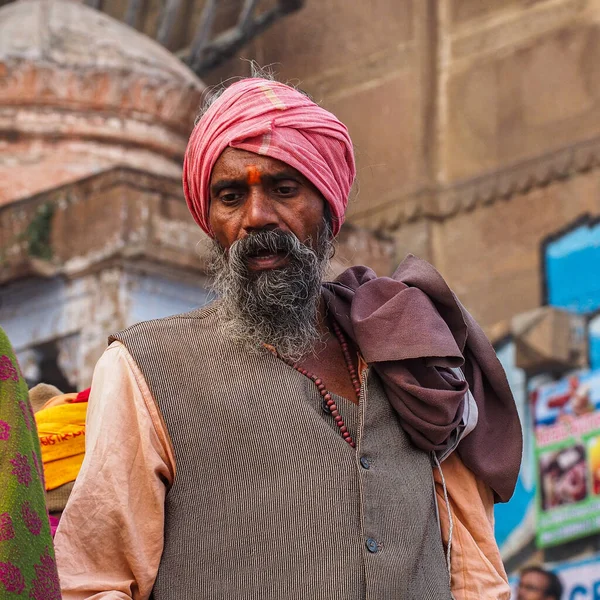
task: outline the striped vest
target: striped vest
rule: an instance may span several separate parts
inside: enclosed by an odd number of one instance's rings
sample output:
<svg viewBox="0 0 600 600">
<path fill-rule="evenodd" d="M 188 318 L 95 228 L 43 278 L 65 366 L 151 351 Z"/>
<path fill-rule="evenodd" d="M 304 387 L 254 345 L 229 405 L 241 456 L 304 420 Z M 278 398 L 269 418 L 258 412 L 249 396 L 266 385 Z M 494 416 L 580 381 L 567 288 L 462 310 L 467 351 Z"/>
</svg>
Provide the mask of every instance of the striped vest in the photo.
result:
<svg viewBox="0 0 600 600">
<path fill-rule="evenodd" d="M 319 600 L 450 600 L 449 580 L 437 521 L 430 456 L 412 446 L 402 430 L 373 371 L 367 371 L 360 400 L 355 451 L 342 438 L 331 416 L 324 414 L 319 393 L 310 380 L 268 352 L 249 356 L 220 335 L 214 305 L 185 314 L 138 324 L 112 337 L 124 343 L 140 368 L 164 418 L 174 449 L 177 475 L 166 496 L 164 549 L 153 593 L 154 600 Z"/>
</svg>

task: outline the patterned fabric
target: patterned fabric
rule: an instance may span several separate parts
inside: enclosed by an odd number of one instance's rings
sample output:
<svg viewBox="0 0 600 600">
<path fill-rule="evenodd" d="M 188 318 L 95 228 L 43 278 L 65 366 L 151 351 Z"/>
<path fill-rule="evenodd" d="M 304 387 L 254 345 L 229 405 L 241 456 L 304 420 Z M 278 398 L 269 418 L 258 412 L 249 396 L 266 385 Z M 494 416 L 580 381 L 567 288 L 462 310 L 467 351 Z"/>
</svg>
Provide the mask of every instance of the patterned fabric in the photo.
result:
<svg viewBox="0 0 600 600">
<path fill-rule="evenodd" d="M 7 337 L 0 327 L 0 598 L 28 598 L 34 600 L 60 600 L 61 596 L 44 496 L 43 476 L 39 442 L 34 418 L 28 399 L 28 390 Z"/>
</svg>

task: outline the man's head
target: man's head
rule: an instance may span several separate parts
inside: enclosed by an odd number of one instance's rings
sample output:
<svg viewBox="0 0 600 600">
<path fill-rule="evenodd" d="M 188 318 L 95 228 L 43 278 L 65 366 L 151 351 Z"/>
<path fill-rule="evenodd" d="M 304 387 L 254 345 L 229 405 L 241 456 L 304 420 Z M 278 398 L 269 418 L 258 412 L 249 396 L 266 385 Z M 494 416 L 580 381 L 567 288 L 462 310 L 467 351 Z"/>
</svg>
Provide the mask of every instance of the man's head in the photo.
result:
<svg viewBox="0 0 600 600">
<path fill-rule="evenodd" d="M 349 193 L 355 174 L 352 146 L 346 127 L 334 116 L 317 105 L 304 94 L 287 85 L 261 78 L 241 80 L 226 89 L 201 117 L 190 139 L 184 165 L 184 190 L 189 208 L 198 224 L 214 239 L 213 266 L 216 288 L 223 300 L 220 305 L 221 319 L 230 335 L 250 349 L 258 347 L 263 343 L 272 344 L 283 355 L 295 359 L 310 350 L 317 336 L 316 322 L 321 280 L 331 254 L 332 241 L 343 221 Z"/>
<path fill-rule="evenodd" d="M 193 217 L 203 230 L 214 237 L 208 218 L 210 199 L 210 181 L 215 164 L 226 148 L 235 148 L 278 160 L 299 172 L 317 189 L 327 203 L 331 212 L 333 236 L 337 235 L 343 221 L 349 194 L 355 175 L 355 166 L 352 144 L 346 127 L 331 113 L 316 104 L 305 94 L 288 85 L 260 77 L 239 80 L 220 93 L 202 115 L 191 134 L 184 160 L 183 179 L 184 194 Z"/>
<path fill-rule="evenodd" d="M 557 575 L 538 566 L 532 566 L 526 568 L 521 571 L 518 591 L 517 600 L 561 600 L 563 589 L 562 583 Z"/>
</svg>

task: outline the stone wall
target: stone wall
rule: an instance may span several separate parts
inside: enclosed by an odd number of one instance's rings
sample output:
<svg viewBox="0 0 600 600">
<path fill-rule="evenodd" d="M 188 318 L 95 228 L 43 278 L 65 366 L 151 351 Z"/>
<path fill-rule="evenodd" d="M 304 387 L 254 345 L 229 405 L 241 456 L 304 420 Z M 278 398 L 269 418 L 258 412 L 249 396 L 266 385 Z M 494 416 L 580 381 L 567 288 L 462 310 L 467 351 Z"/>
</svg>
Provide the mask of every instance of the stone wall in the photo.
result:
<svg viewBox="0 0 600 600">
<path fill-rule="evenodd" d="M 432 224 L 430 241 L 433 259 L 474 313 L 489 329 L 514 315 L 542 304 L 540 248 L 544 239 L 584 213 L 599 214 L 600 102 L 600 3 L 593 0 L 576 0 L 489 2 L 456 0 L 444 4 L 440 30 L 438 119 L 439 123 L 437 180 L 438 190 L 436 212 L 444 221 Z"/>
<path fill-rule="evenodd" d="M 494 325 L 498 325 L 498 331 L 493 337 L 501 337 L 505 331 L 501 324 L 517 314 L 544 304 L 542 277 L 541 249 L 544 240 L 583 214 L 600 215 L 600 169 L 561 180 L 557 180 L 544 187 L 537 188 L 525 194 L 517 194 L 509 200 L 501 200 L 488 206 L 479 206 L 471 211 L 460 213 L 442 222 L 433 223 L 431 236 L 435 264 L 452 284 L 454 289 L 478 319 L 492 331 Z"/>
</svg>

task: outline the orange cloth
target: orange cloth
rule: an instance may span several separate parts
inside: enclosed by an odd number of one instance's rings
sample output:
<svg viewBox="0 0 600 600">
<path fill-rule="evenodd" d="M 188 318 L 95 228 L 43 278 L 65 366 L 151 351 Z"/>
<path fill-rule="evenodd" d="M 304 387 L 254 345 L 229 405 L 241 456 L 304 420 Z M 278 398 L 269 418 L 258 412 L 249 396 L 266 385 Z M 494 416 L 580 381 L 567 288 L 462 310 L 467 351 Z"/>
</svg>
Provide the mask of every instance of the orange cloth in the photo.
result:
<svg viewBox="0 0 600 600">
<path fill-rule="evenodd" d="M 493 492 L 464 465 L 457 453 L 452 453 L 441 465 L 446 483 L 453 523 L 453 534 L 451 550 L 451 589 L 455 600 L 509 600 L 511 596 L 508 580 L 494 535 Z M 435 467 L 434 477 L 444 546 L 447 547 L 449 534 L 449 518 L 439 471 Z"/>
<path fill-rule="evenodd" d="M 43 408 L 35 414 L 35 418 L 39 435 L 46 486 L 46 490 L 52 490 L 76 479 L 83 461 L 85 450 L 85 424 L 87 408 L 87 402 L 70 403 L 78 394 L 67 394 L 49 400 Z"/>
<path fill-rule="evenodd" d="M 95 370 L 87 420 L 86 457 L 56 534 L 55 543 L 62 588 L 63 600 L 148 600 L 157 574 L 163 549 L 164 529 L 164 504 L 167 490 L 174 480 L 176 467 L 173 451 L 165 425 L 150 391 L 139 369 L 124 346 L 115 341 L 104 353 Z M 491 491 L 474 477 L 455 453 L 442 464 L 453 513 L 454 525 L 452 552 L 452 591 L 456 600 L 506 600 L 510 593 L 493 533 L 493 501 Z M 437 491 L 443 540 L 448 538 L 448 520 L 441 486 Z M 116 438 L 121 441 L 117 452 L 113 442 Z"/>
</svg>

